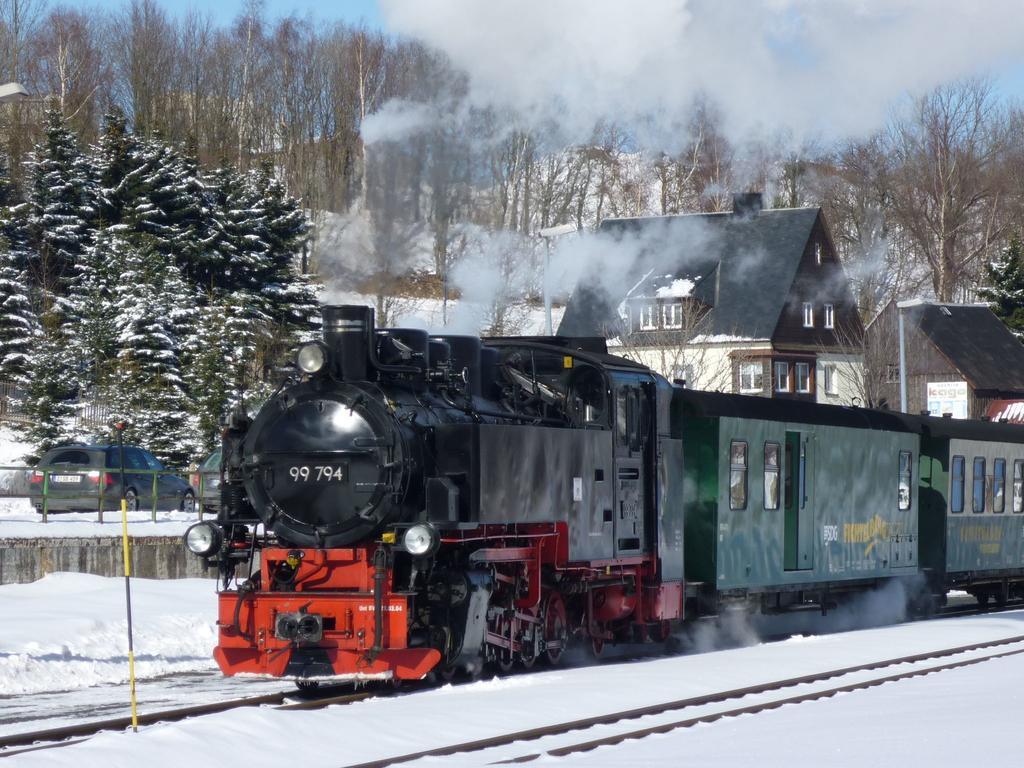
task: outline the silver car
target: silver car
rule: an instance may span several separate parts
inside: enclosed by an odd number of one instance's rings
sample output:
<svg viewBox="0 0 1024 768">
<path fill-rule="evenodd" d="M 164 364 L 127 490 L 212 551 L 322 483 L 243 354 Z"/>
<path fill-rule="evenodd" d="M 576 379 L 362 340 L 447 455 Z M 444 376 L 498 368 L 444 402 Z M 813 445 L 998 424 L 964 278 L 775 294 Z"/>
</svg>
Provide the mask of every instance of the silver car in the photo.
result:
<svg viewBox="0 0 1024 768">
<path fill-rule="evenodd" d="M 121 472 L 120 451 L 118 445 L 82 445 L 74 444 L 51 449 L 44 454 L 30 475 L 30 494 L 37 512 L 43 511 L 45 489 L 46 507 L 49 512 L 110 510 L 119 508 L 121 493 Z M 149 452 L 139 447 L 125 445 L 124 450 L 124 472 L 125 496 L 129 512 L 152 506 L 154 491 L 159 509 L 174 509 L 191 512 L 195 509 L 195 491 L 187 481 L 169 470 Z"/>
</svg>

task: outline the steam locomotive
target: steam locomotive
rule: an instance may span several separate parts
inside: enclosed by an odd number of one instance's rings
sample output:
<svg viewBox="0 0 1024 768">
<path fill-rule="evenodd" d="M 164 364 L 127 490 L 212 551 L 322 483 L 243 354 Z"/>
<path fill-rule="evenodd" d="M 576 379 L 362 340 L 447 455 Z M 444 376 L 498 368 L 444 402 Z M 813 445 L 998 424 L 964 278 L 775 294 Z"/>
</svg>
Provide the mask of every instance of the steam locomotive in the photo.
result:
<svg viewBox="0 0 1024 768">
<path fill-rule="evenodd" d="M 608 641 L 666 641 L 681 620 L 739 604 L 765 611 L 836 603 L 842 596 L 899 580 L 915 600 L 934 605 L 951 585 L 1003 601 L 1024 591 L 1024 529 L 1012 515 L 1024 511 L 1024 438 L 1007 425 L 960 426 L 937 420 L 857 409 L 688 391 L 634 362 L 607 354 L 604 339 L 554 337 L 489 339 L 375 327 L 372 308 L 329 305 L 323 309 L 323 339 L 299 347 L 293 372 L 252 420 L 239 411 L 230 416 L 223 436 L 222 501 L 218 519 L 194 524 L 185 535 L 186 547 L 220 569 L 217 661 L 224 672 L 320 679 L 419 679 L 544 662 L 557 665 L 571 642 L 587 644 L 598 655 Z M 964 456 L 984 449 L 991 475 L 973 476 L 973 513 L 964 516 Z M 1006 483 L 1007 456 L 1017 455 L 1012 482 Z"/>
</svg>

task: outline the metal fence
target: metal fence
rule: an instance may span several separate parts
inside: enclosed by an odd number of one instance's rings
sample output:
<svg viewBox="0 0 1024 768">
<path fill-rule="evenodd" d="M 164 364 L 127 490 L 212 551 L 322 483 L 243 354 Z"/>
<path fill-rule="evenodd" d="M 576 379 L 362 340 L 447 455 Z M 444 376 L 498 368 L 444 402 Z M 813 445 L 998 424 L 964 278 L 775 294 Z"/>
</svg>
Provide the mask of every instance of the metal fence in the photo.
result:
<svg viewBox="0 0 1024 768">
<path fill-rule="evenodd" d="M 96 393 L 86 392 L 72 403 L 75 411 L 75 428 L 90 428 L 99 429 L 109 426 L 111 408 L 108 400 Z M 26 411 L 28 392 L 17 384 L 7 381 L 0 381 L 0 421 L 20 423 L 29 423 L 31 418 Z"/>
<path fill-rule="evenodd" d="M 120 468 L 95 469 L 91 467 L 62 465 L 45 467 L 0 466 L 0 498 L 28 498 L 45 524 L 51 515 L 60 511 L 97 512 L 97 522 L 104 523 L 104 513 L 120 511 Z M 169 510 L 168 501 L 174 509 L 195 515 L 201 521 L 204 513 L 219 509 L 219 470 L 195 470 L 188 472 L 126 468 L 126 489 L 133 492 L 137 512 L 149 507 L 151 520 L 156 522 L 158 510 Z M 178 477 L 189 485 L 185 497 L 191 496 L 190 502 L 182 502 L 177 493 L 170 494 L 160 488 L 161 478 Z M 76 487 L 53 488 L 57 477 L 57 483 L 65 487 L 69 478 L 78 478 Z"/>
</svg>

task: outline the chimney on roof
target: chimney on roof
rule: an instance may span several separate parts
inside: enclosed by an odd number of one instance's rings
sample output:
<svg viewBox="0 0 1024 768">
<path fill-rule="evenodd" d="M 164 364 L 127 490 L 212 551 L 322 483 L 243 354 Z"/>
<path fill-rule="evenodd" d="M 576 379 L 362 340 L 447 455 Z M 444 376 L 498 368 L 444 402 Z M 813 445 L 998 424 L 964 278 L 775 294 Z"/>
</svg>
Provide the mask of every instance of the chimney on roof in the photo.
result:
<svg viewBox="0 0 1024 768">
<path fill-rule="evenodd" d="M 739 193 L 733 195 L 733 213 L 741 218 L 752 218 L 763 209 L 763 195 L 759 192 L 749 192 L 747 193 Z"/>
</svg>

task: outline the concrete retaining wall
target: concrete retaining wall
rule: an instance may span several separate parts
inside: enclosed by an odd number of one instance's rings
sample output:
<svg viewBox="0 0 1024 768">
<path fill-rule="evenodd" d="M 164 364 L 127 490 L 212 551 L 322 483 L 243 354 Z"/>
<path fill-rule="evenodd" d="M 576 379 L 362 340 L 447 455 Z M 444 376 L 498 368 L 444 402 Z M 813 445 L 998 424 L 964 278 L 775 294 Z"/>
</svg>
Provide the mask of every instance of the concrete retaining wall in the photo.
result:
<svg viewBox="0 0 1024 768">
<path fill-rule="evenodd" d="M 123 576 L 121 538 L 112 536 L 99 538 L 68 538 L 0 539 L 0 584 L 32 582 L 49 573 L 64 571 L 87 573 L 105 576 Z M 170 579 L 178 578 L 213 577 L 217 570 L 205 568 L 201 560 L 185 550 L 180 536 L 168 537 L 133 537 L 131 541 L 132 549 L 132 575 L 143 578 Z"/>
</svg>

